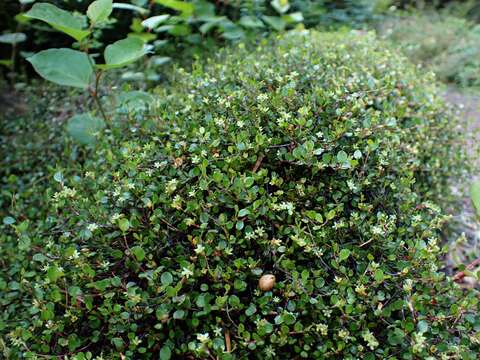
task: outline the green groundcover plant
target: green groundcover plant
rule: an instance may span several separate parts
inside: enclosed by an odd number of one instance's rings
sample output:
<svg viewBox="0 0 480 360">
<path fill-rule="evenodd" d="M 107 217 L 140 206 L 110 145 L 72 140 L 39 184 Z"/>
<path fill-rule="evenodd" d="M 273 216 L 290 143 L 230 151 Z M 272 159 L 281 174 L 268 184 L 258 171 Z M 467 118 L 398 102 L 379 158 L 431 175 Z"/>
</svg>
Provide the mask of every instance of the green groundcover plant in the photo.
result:
<svg viewBox="0 0 480 360">
<path fill-rule="evenodd" d="M 448 12 L 436 13 L 430 12 L 423 14 L 405 15 L 398 17 L 394 17 L 380 24 L 378 28 L 380 35 L 400 48 L 412 61 L 426 66 L 436 73 L 438 79 L 444 82 L 454 84 L 462 88 L 478 88 L 479 83 L 480 64 L 479 60 L 480 50 L 479 42 L 480 38 L 480 27 L 465 19 L 452 16 Z"/>
<path fill-rule="evenodd" d="M 418 73 L 415 68 L 369 34 L 293 32 L 251 49 L 241 45 L 205 63 L 196 63 L 190 73 L 181 69 L 171 74 L 172 86 L 156 90 L 148 105 L 120 116 L 92 147 L 86 161 L 55 172 L 48 185 L 51 196 L 41 216 L 12 213 L 4 219 L 0 236 L 2 267 L 8 270 L 0 273 L 0 346 L 8 358 L 125 359 L 328 359 L 476 359 L 480 343 L 477 293 L 460 289 L 440 271 L 440 232 L 447 219 L 440 210 L 448 204 L 448 178 L 463 175 L 462 137 L 431 76 Z"/>
</svg>

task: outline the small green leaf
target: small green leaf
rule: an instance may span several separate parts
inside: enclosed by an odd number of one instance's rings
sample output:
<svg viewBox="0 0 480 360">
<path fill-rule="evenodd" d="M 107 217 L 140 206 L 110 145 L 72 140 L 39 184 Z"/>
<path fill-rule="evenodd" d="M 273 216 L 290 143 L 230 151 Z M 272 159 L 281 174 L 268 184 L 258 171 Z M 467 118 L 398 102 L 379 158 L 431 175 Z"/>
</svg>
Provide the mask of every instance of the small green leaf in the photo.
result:
<svg viewBox="0 0 480 360">
<path fill-rule="evenodd" d="M 162 347 L 160 351 L 160 360 L 170 360 L 171 358 L 171 349 L 167 346 L 166 345 Z"/>
<path fill-rule="evenodd" d="M 124 344 L 123 340 L 121 338 L 115 337 L 117 338 L 112 338 L 111 341 L 113 343 L 117 350 L 121 350 L 123 348 Z"/>
<path fill-rule="evenodd" d="M 351 253 L 352 252 L 348 249 L 342 249 L 340 252 L 339 256 L 340 262 L 344 261 L 349 258 L 349 257 Z"/>
<path fill-rule="evenodd" d="M 241 209 L 238 214 L 239 217 L 243 217 L 249 215 L 250 213 L 251 212 L 247 209 Z"/>
<path fill-rule="evenodd" d="M 135 37 L 128 37 L 128 38 L 120 40 L 106 47 L 104 54 L 106 65 L 100 65 L 97 67 L 104 69 L 108 69 L 121 67 L 129 64 L 137 60 L 142 57 L 146 54 L 145 46 L 144 42 L 140 39 Z"/>
<path fill-rule="evenodd" d="M 104 122 L 101 118 L 94 117 L 89 114 L 80 114 L 74 116 L 68 120 L 67 131 L 73 139 L 81 144 L 87 145 L 95 142 L 96 138 L 95 134 L 102 130 L 105 126 Z"/>
<path fill-rule="evenodd" d="M 128 231 L 130 227 L 130 223 L 128 219 L 124 218 L 120 218 L 122 219 L 119 219 L 118 224 L 119 227 L 122 232 L 126 232 Z"/>
<path fill-rule="evenodd" d="M 470 196 L 478 216 L 480 217 L 480 180 L 473 183 L 470 190 Z"/>
<path fill-rule="evenodd" d="M 285 21 L 282 18 L 273 16 L 262 16 L 263 21 L 269 25 L 274 29 L 277 31 L 282 31 L 285 29 L 286 25 Z"/>
<path fill-rule="evenodd" d="M 189 35 L 191 33 L 191 29 L 190 26 L 183 24 L 176 24 L 178 25 L 171 26 L 168 30 L 169 34 L 174 35 L 172 36 L 180 37 Z"/>
<path fill-rule="evenodd" d="M 238 230 L 242 230 L 244 227 L 244 222 L 240 220 L 241 221 L 237 221 L 236 225 L 236 229 Z"/>
<path fill-rule="evenodd" d="M 162 285 L 167 286 L 173 283 L 173 277 L 171 273 L 170 272 L 166 272 L 161 275 L 161 281 Z"/>
<path fill-rule="evenodd" d="M 15 223 L 15 219 L 12 217 L 8 216 L 3 218 L 3 224 L 7 225 L 11 225 Z"/>
<path fill-rule="evenodd" d="M 47 260 L 48 258 L 42 254 L 40 253 L 38 253 L 36 254 L 32 257 L 33 262 L 34 261 L 43 262 Z"/>
<path fill-rule="evenodd" d="M 248 188 L 251 188 L 249 187 L 253 186 L 254 182 L 254 178 L 252 177 L 246 177 L 244 181 L 245 186 Z"/>
<path fill-rule="evenodd" d="M 8 33 L 6 34 L 0 35 L 0 43 L 14 44 L 22 42 L 26 40 L 27 38 L 25 34 L 23 33 Z"/>
<path fill-rule="evenodd" d="M 247 28 L 262 28 L 265 26 L 264 25 L 258 18 L 251 16 L 242 16 L 240 19 L 239 24 L 244 27 Z"/>
<path fill-rule="evenodd" d="M 8 67 L 11 67 L 13 63 L 11 60 L 5 59 L 0 59 L 0 65 Z"/>
<path fill-rule="evenodd" d="M 253 304 L 252 304 L 245 310 L 245 314 L 248 316 L 252 316 L 257 310 L 255 305 Z"/>
<path fill-rule="evenodd" d="M 362 152 L 360 150 L 356 150 L 353 155 L 355 159 L 360 159 L 362 156 Z"/>
<path fill-rule="evenodd" d="M 429 326 L 427 321 L 423 320 L 422 320 L 418 322 L 417 326 L 418 330 L 420 333 L 424 333 L 428 331 Z"/>
<path fill-rule="evenodd" d="M 168 8 L 176 10 L 182 13 L 183 15 L 187 16 L 192 14 L 194 10 L 194 4 L 183 1 L 175 0 L 155 0 L 155 2 Z"/>
<path fill-rule="evenodd" d="M 164 22 L 169 18 L 170 18 L 170 15 L 166 14 L 162 14 L 164 15 L 159 15 L 151 17 L 146 19 L 141 23 L 143 27 L 145 27 L 149 29 L 153 29 L 157 28 L 160 24 Z"/>
<path fill-rule="evenodd" d="M 47 271 L 47 275 L 49 279 L 52 283 L 56 282 L 63 274 L 63 272 L 56 266 L 50 266 Z"/>
<path fill-rule="evenodd" d="M 234 23 L 230 21 L 225 21 L 221 23 L 221 28 L 223 32 L 222 37 L 228 40 L 235 40 L 242 39 L 245 35 L 245 34 L 242 28 Z"/>
<path fill-rule="evenodd" d="M 72 286 L 68 288 L 68 293 L 74 298 L 75 298 L 79 295 L 82 294 L 80 287 L 76 286 Z"/>
<path fill-rule="evenodd" d="M 348 156 L 346 152 L 342 150 L 340 151 L 339 151 L 337 155 L 337 159 L 339 163 L 344 163 L 348 161 Z"/>
<path fill-rule="evenodd" d="M 282 16 L 282 18 L 287 24 L 298 23 L 303 21 L 304 19 L 303 14 L 300 12 L 293 12 L 295 13 L 286 14 Z"/>
<path fill-rule="evenodd" d="M 112 0 L 96 0 L 90 4 L 87 10 L 87 15 L 92 23 L 98 23 L 107 20 L 111 13 L 113 8 Z"/>
<path fill-rule="evenodd" d="M 141 7 L 126 3 L 113 3 L 113 9 L 120 9 L 132 11 L 137 12 L 141 14 L 148 14 L 149 10 Z"/>
<path fill-rule="evenodd" d="M 379 269 L 377 269 L 374 274 L 374 278 L 375 280 L 380 282 L 384 280 L 384 274 L 383 270 Z"/>
<path fill-rule="evenodd" d="M 83 23 L 82 19 L 74 16 L 69 12 L 58 8 L 54 5 L 47 3 L 36 3 L 25 15 L 25 17 L 44 21 L 57 30 L 64 32 L 78 41 L 80 41 L 84 38 L 89 35 L 90 31 L 83 29 Z"/>
<path fill-rule="evenodd" d="M 57 171 L 54 175 L 54 177 L 53 177 L 56 182 L 62 183 L 64 180 L 63 174 L 59 171 Z"/>
<path fill-rule="evenodd" d="M 93 70 L 91 61 L 85 53 L 67 48 L 51 49 L 42 51 L 27 59 L 32 65 L 38 74 L 47 80 L 60 85 L 76 87 L 85 89 L 89 86 Z"/>
<path fill-rule="evenodd" d="M 200 215 L 200 222 L 205 224 L 208 223 L 209 219 L 209 217 L 208 213 L 204 212 L 201 214 Z"/>
<path fill-rule="evenodd" d="M 178 310 L 174 312 L 173 317 L 175 319 L 183 319 L 185 315 L 185 311 L 183 310 Z"/>
<path fill-rule="evenodd" d="M 135 246 L 130 249 L 131 251 L 138 261 L 143 261 L 145 257 L 145 251 L 139 246 Z"/>
</svg>

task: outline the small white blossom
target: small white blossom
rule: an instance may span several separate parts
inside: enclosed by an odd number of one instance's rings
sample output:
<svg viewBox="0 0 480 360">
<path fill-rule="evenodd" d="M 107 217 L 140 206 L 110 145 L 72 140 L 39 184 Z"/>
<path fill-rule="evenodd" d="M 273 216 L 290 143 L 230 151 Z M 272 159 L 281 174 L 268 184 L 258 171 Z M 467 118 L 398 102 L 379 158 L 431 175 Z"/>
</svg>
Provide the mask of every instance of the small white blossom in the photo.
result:
<svg viewBox="0 0 480 360">
<path fill-rule="evenodd" d="M 188 278 L 193 275 L 193 271 L 192 271 L 189 269 L 185 267 L 183 267 L 182 270 L 181 275 L 187 278 Z"/>
<path fill-rule="evenodd" d="M 89 231 L 93 232 L 98 229 L 99 226 L 95 223 L 92 223 L 88 225 L 87 228 Z"/>
<path fill-rule="evenodd" d="M 209 341 L 210 337 L 209 338 L 209 333 L 204 333 L 206 334 L 197 334 L 197 340 L 198 340 L 203 343 L 205 343 Z"/>
<path fill-rule="evenodd" d="M 194 251 L 195 251 L 196 254 L 203 254 L 205 250 L 205 247 L 201 244 L 197 244 L 197 245 Z"/>
</svg>

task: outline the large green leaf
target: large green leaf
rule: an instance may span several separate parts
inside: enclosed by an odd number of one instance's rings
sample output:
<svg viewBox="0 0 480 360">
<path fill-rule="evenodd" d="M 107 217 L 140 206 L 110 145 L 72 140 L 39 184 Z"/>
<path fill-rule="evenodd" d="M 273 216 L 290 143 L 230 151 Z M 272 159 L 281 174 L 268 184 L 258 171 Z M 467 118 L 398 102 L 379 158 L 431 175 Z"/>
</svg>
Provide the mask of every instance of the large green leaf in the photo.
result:
<svg viewBox="0 0 480 360">
<path fill-rule="evenodd" d="M 90 32 L 83 29 L 83 23 L 81 19 L 72 15 L 70 12 L 60 9 L 53 5 L 48 3 L 37 3 L 24 15 L 29 18 L 41 20 L 47 23 L 54 28 L 65 33 L 79 41 L 88 36 Z"/>
<path fill-rule="evenodd" d="M 90 4 L 87 10 L 87 15 L 92 23 L 98 23 L 107 20 L 111 13 L 113 9 L 113 5 L 112 0 L 96 0 Z"/>
<path fill-rule="evenodd" d="M 141 14 L 148 14 L 149 10 L 141 7 L 126 3 L 113 3 L 113 9 L 120 9 L 132 11 L 137 12 Z"/>
<path fill-rule="evenodd" d="M 26 36 L 24 33 L 9 33 L 1 35 L 0 36 L 0 43 L 4 43 L 13 44 L 19 43 L 25 41 L 27 37 Z"/>
<path fill-rule="evenodd" d="M 273 16 L 262 16 L 262 19 L 269 25 L 274 29 L 277 31 L 282 31 L 285 29 L 286 25 L 285 21 L 282 18 Z"/>
<path fill-rule="evenodd" d="M 272 6 L 278 13 L 283 14 L 287 12 L 290 7 L 290 5 L 288 0 L 272 0 L 271 3 Z"/>
<path fill-rule="evenodd" d="M 94 143 L 96 140 L 96 133 L 103 129 L 105 126 L 104 121 L 87 113 L 88 114 L 81 114 L 75 115 L 68 120 L 67 131 L 72 138 L 81 144 L 85 144 L 86 145 Z"/>
<path fill-rule="evenodd" d="M 88 88 L 93 72 L 91 61 L 85 53 L 67 48 L 51 49 L 42 51 L 27 59 L 41 76 L 47 80 L 62 85 L 83 88 Z"/>
<path fill-rule="evenodd" d="M 244 27 L 247 28 L 263 28 L 264 26 L 263 22 L 262 22 L 257 18 L 253 16 L 247 16 L 249 15 L 245 16 L 242 16 L 240 19 L 239 24 Z"/>
<path fill-rule="evenodd" d="M 295 13 L 290 13 L 282 16 L 282 18 L 285 22 L 289 24 L 302 22 L 304 19 L 303 14 L 300 12 L 293 12 Z"/>
<path fill-rule="evenodd" d="M 166 21 L 170 16 L 171 15 L 165 14 L 161 15 L 159 15 L 148 18 L 141 22 L 142 26 L 147 27 L 145 28 L 153 29 L 157 28 L 160 24 Z"/>
<path fill-rule="evenodd" d="M 137 60 L 142 57 L 146 54 L 145 45 L 141 39 L 133 37 L 128 37 L 128 38 L 120 40 L 106 47 L 104 54 L 106 65 L 99 65 L 100 68 L 104 69 L 108 69 L 120 67 L 127 65 Z"/>
<path fill-rule="evenodd" d="M 187 16 L 192 14 L 194 10 L 194 4 L 183 1 L 175 0 L 155 0 L 155 2 L 169 8 L 179 11 L 184 15 L 188 15 Z"/>
<path fill-rule="evenodd" d="M 478 216 L 480 217 L 480 180 L 479 180 L 475 182 L 474 182 L 471 187 L 470 192 L 471 199 L 472 201 Z"/>
</svg>

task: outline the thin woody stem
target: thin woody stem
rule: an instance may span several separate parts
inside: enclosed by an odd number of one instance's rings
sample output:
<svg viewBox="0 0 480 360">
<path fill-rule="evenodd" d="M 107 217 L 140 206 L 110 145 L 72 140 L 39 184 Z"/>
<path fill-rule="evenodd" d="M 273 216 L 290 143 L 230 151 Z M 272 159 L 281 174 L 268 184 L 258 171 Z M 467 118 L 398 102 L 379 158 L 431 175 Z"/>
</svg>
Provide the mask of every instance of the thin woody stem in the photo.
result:
<svg viewBox="0 0 480 360">
<path fill-rule="evenodd" d="M 91 91 L 91 94 L 94 99 L 105 122 L 109 122 L 100 100 L 98 96 L 99 83 L 102 73 L 103 72 L 99 71 L 96 73 L 95 86 L 94 90 Z"/>
</svg>

